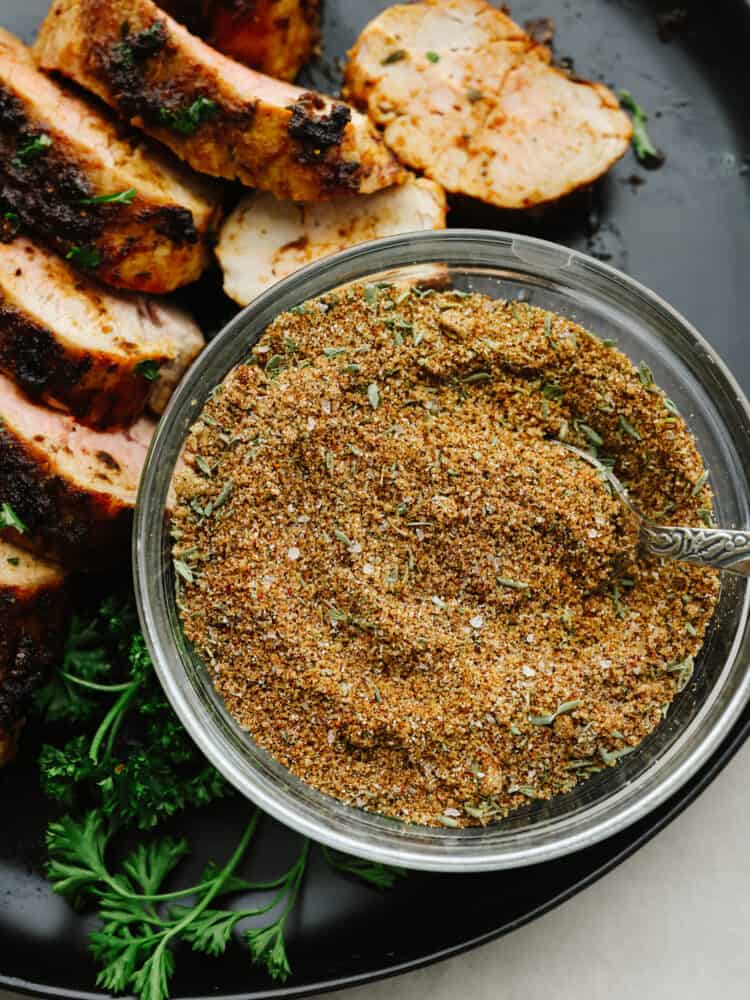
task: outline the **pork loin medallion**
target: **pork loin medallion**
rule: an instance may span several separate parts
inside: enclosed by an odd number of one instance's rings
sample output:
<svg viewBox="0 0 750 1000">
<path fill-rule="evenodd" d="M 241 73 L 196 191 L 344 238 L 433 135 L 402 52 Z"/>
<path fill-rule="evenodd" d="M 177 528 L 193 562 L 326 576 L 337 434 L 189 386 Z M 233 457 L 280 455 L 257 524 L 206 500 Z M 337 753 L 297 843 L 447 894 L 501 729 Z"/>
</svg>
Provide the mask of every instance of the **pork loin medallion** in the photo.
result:
<svg viewBox="0 0 750 1000">
<path fill-rule="evenodd" d="M 372 192 L 406 179 L 403 172 L 367 118 L 343 104 L 258 73 L 213 50 L 148 0 L 55 0 L 40 30 L 35 50 L 44 69 L 60 71 L 100 97 L 134 123 L 164 143 L 197 170 L 266 190 L 281 198 L 317 200 L 343 194 Z"/>
<path fill-rule="evenodd" d="M 3 536 L 8 540 L 76 568 L 96 568 L 114 565 L 127 557 L 137 485 L 156 422 L 145 416 L 123 431 L 96 431 L 79 424 L 71 417 L 31 402 L 9 378 L 0 374 L 0 504 L 7 504 L 15 518 L 3 518 Z"/>
<path fill-rule="evenodd" d="M 227 294 L 241 305 L 246 305 L 265 288 L 310 262 L 371 239 L 421 230 L 444 228 L 446 223 L 446 199 L 442 188 L 430 180 L 413 178 L 403 185 L 367 196 L 356 196 L 323 203 L 304 203 L 282 202 L 265 193 L 254 193 L 247 196 L 228 217 L 222 229 L 216 251 L 224 273 L 224 288 Z"/>
<path fill-rule="evenodd" d="M 104 111 L 73 94 L 39 71 L 28 49 L 12 35 L 0 28 L 0 205 L 6 231 L 20 226 L 32 232 L 76 266 L 113 285 L 138 291 L 167 292 L 198 278 L 211 259 L 208 244 L 220 217 L 221 194 L 216 184 L 196 176 L 159 149 L 108 117 Z"/>
<path fill-rule="evenodd" d="M 0 369 L 8 374 L 34 399 L 73 414 L 80 421 L 95 428 L 127 424 L 136 419 L 147 405 L 157 413 L 162 411 L 176 382 L 205 344 L 201 331 L 186 312 L 163 300 L 107 289 L 75 271 L 62 259 L 25 238 L 18 237 L 9 244 L 0 244 Z"/>
<path fill-rule="evenodd" d="M 65 571 L 58 566 L 0 539 L 0 766 L 13 759 L 16 740 L 33 692 L 57 661 L 62 652 L 68 608 Z"/>
<path fill-rule="evenodd" d="M 631 138 L 632 126 L 613 93 L 604 85 L 580 80 L 551 65 L 550 49 L 538 44 L 498 8 L 482 0 L 422 0 L 413 4 L 391 6 L 367 25 L 351 51 L 346 73 L 345 94 L 383 129 L 384 140 L 402 162 L 439 182 L 450 192 L 461 193 L 506 209 L 523 209 L 561 197 L 601 176 L 625 153 Z"/>
<path fill-rule="evenodd" d="M 214 48 L 236 60 L 267 75 L 284 80 L 293 80 L 312 56 L 319 37 L 320 0 L 252 0 L 245 2 L 234 0 L 164 0 L 159 6 Z"/>
</svg>

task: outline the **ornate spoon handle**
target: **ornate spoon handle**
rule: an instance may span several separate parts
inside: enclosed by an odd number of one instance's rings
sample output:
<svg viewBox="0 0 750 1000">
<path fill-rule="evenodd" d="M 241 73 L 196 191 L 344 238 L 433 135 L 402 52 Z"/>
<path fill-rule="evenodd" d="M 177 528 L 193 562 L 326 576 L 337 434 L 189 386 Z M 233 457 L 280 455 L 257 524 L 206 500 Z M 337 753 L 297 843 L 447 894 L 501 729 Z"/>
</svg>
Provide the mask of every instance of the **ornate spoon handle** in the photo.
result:
<svg viewBox="0 0 750 1000">
<path fill-rule="evenodd" d="M 646 550 L 663 558 L 686 561 L 694 564 L 722 569 L 739 575 L 750 576 L 750 531 L 715 528 L 698 528 L 671 526 L 662 526 L 642 521 L 640 529 L 640 539 Z"/>
</svg>

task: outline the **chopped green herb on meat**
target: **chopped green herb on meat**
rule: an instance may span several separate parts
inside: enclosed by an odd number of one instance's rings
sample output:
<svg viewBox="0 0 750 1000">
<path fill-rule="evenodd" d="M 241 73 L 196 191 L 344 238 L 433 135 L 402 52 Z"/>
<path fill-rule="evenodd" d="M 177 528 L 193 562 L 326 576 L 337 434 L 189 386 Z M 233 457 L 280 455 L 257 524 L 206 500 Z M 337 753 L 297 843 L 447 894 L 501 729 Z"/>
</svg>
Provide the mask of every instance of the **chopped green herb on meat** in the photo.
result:
<svg viewBox="0 0 750 1000">
<path fill-rule="evenodd" d="M 188 136 L 193 135 L 202 124 L 214 117 L 218 109 L 217 102 L 203 96 L 201 96 L 185 107 L 176 109 L 166 108 L 161 109 L 159 115 L 160 122 L 175 132 Z"/>
</svg>

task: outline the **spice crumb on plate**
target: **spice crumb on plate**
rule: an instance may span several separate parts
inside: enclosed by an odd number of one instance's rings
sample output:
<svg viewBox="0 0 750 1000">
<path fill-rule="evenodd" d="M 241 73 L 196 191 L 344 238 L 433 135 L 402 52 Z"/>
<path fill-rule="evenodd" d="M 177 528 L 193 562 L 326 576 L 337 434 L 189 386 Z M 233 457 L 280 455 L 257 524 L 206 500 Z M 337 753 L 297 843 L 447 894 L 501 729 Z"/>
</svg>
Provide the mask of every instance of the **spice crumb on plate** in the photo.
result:
<svg viewBox="0 0 750 1000">
<path fill-rule="evenodd" d="M 674 696 L 688 682 L 719 592 L 716 572 L 639 555 L 635 523 L 593 468 L 560 446 L 560 441 L 591 450 L 612 467 L 644 512 L 658 520 L 699 525 L 712 511 L 709 481 L 689 430 L 643 363 L 637 368 L 620 351 L 566 319 L 521 302 L 494 301 L 481 295 L 380 283 L 339 290 L 280 316 L 268 328 L 249 363 L 238 366 L 217 389 L 190 433 L 173 516 L 179 572 L 179 605 L 185 633 L 205 660 L 228 710 L 256 742 L 304 781 L 350 804 L 421 824 L 455 827 L 487 823 L 532 800 L 551 798 L 630 752 L 661 722 Z"/>
</svg>

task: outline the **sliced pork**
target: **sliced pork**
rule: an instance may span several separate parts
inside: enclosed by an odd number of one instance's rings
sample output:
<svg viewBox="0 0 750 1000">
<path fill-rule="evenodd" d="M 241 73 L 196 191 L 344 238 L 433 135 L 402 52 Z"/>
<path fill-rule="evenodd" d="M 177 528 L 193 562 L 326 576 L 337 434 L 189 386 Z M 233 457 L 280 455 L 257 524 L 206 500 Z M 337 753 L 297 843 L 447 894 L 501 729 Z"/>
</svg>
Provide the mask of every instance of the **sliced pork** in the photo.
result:
<svg viewBox="0 0 750 1000">
<path fill-rule="evenodd" d="M 114 122 L 99 108 L 66 90 L 38 70 L 27 47 L 0 28 L 0 203 L 9 219 L 37 235 L 76 266 L 115 286 L 143 291 L 166 292 L 197 279 L 211 259 L 208 243 L 220 217 L 220 192 L 215 185 L 188 172 L 184 166 Z"/>
<path fill-rule="evenodd" d="M 450 192 L 461 193 L 504 208 L 519 209 L 555 200 L 603 175 L 627 149 L 632 133 L 630 121 L 607 86 L 580 80 L 551 65 L 550 50 L 538 44 L 500 10 L 484 0 L 422 0 L 413 4 L 391 6 L 367 25 L 351 51 L 346 74 L 346 94 L 382 128 L 385 141 L 402 162 L 441 183 Z"/>
<path fill-rule="evenodd" d="M 0 375 L 0 504 L 8 504 L 18 520 L 3 530 L 5 539 L 74 567 L 93 568 L 114 565 L 127 558 L 133 510 L 139 478 L 155 425 L 152 419 L 143 417 L 127 430 L 113 432 L 97 431 L 84 427 L 71 417 L 31 402 L 8 377 Z"/>
<path fill-rule="evenodd" d="M 66 574 L 62 568 L 0 539 L 0 767 L 14 757 L 16 739 L 33 692 L 57 661 L 63 645 L 67 613 Z"/>
<path fill-rule="evenodd" d="M 320 0 L 252 0 L 248 3 L 235 0 L 167 0 L 161 4 L 163 9 L 214 48 L 251 68 L 278 79 L 292 81 L 312 56 L 319 38 Z"/>
<path fill-rule="evenodd" d="M 265 288 L 310 262 L 370 239 L 420 230 L 444 228 L 446 220 L 446 202 L 442 187 L 427 179 L 413 179 L 404 185 L 366 196 L 356 196 L 323 203 L 303 203 L 281 202 L 266 194 L 254 193 L 243 200 L 225 221 L 216 250 L 224 275 L 224 287 L 227 294 L 241 305 L 246 305 Z"/>
<path fill-rule="evenodd" d="M 36 51 L 43 67 L 67 75 L 120 111 L 125 117 L 167 145 L 197 170 L 272 192 L 281 199 L 316 200 L 353 192 L 368 193 L 404 180 L 403 173 L 367 118 L 344 105 L 258 73 L 218 53 L 173 20 L 149 0 L 54 0 L 38 37 Z"/>
<path fill-rule="evenodd" d="M 137 418 L 149 402 L 158 411 L 164 407 L 175 383 L 203 346 L 204 339 L 197 325 L 183 310 L 157 299 L 107 289 L 76 271 L 51 252 L 19 236 L 9 244 L 0 244 L 0 369 L 10 375 L 32 398 L 73 414 L 81 422 L 95 428 L 127 424 Z"/>
</svg>

